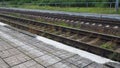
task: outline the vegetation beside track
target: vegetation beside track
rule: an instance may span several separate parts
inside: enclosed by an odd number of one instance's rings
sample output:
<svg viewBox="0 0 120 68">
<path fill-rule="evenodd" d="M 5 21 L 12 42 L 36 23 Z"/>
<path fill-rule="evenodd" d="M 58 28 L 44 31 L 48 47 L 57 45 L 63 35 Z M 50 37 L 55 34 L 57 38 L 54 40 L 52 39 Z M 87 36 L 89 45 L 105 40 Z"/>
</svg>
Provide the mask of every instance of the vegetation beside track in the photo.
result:
<svg viewBox="0 0 120 68">
<path fill-rule="evenodd" d="M 81 12 L 88 13 L 95 13 L 110 14 L 120 14 L 120 8 L 118 12 L 116 12 L 115 5 L 116 4 L 115 0 L 1 0 L 0 2 L 0 6 L 5 7 L 5 6 L 8 7 L 14 7 L 21 8 L 34 9 L 49 10 L 65 11 L 66 12 L 79 12 L 83 13 Z"/>
<path fill-rule="evenodd" d="M 108 14 L 116 14 L 116 12 L 115 8 L 109 8 L 95 7 L 87 7 L 89 8 L 83 7 L 60 7 L 46 6 L 32 5 L 9 5 L 9 7 L 21 8 L 30 9 L 34 9 L 47 10 L 51 10 L 60 11 L 71 12 L 75 12 L 88 13 L 95 13 Z M 120 11 L 117 13 L 120 14 Z"/>
<path fill-rule="evenodd" d="M 99 7 L 97 6 L 102 7 L 104 7 L 109 6 L 109 2 L 115 2 L 115 0 L 0 0 L 0 2 L 4 2 L 2 3 L 9 2 L 10 4 L 19 5 L 23 5 L 25 3 L 35 4 L 40 5 L 55 6 L 59 6 L 66 7 L 64 6 L 78 7 L 86 7 L 88 5 L 90 7 L 97 7 L 95 6 Z M 110 6 L 113 7 L 115 6 L 115 3 L 114 3 Z M 98 2 L 100 3 L 95 3 Z"/>
</svg>

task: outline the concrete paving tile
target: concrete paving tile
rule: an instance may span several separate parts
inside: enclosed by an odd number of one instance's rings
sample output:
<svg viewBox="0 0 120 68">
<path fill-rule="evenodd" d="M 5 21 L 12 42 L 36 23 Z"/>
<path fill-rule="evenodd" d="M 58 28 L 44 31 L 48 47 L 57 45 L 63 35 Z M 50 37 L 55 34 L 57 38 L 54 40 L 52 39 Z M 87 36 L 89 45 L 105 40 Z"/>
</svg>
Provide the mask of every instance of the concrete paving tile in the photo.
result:
<svg viewBox="0 0 120 68">
<path fill-rule="evenodd" d="M 39 42 L 41 42 L 35 38 L 31 38 L 31 39 L 26 41 L 27 43 L 35 45 L 33 44 L 35 44 Z"/>
<path fill-rule="evenodd" d="M 16 45 L 15 43 L 8 41 L 7 42 L 13 47 L 19 47 L 21 45 Z"/>
<path fill-rule="evenodd" d="M 24 43 L 18 40 L 16 39 L 18 38 L 14 38 L 10 40 L 12 40 L 12 42 L 13 40 L 16 45 L 14 45 L 12 46 L 16 47 L 24 46 Z"/>
<path fill-rule="evenodd" d="M 21 53 L 21 54 L 16 55 L 3 59 L 11 66 L 18 64 L 19 64 L 28 60 L 30 60 L 30 58 L 25 55 Z"/>
<path fill-rule="evenodd" d="M 79 67 L 84 67 L 92 63 L 92 61 L 88 59 L 87 59 L 84 58 L 80 60 L 75 63 L 72 63 L 78 66 Z"/>
<path fill-rule="evenodd" d="M 9 40 L 7 41 L 10 45 L 11 43 L 11 46 L 15 47 L 19 47 L 25 45 L 23 43 L 17 40 L 18 39 L 11 36 Z"/>
<path fill-rule="evenodd" d="M 35 65 L 28 68 L 46 68 L 40 65 Z"/>
<path fill-rule="evenodd" d="M 6 32 L 10 32 L 11 30 L 11 29 L 1 26 L 0 25 L 0 30 Z"/>
<path fill-rule="evenodd" d="M 41 41 L 39 41 L 39 42 L 35 44 L 35 45 L 39 47 L 39 46 L 43 46 L 44 44 L 44 47 L 47 47 L 54 50 L 58 50 L 60 49 L 48 44 Z"/>
<path fill-rule="evenodd" d="M 41 52 L 37 50 L 33 50 L 25 53 L 26 54 L 32 58 L 36 58 L 47 54 L 42 52 Z"/>
<path fill-rule="evenodd" d="M 40 41 L 41 42 L 39 42 L 33 45 L 39 48 L 48 52 L 53 53 L 59 51 L 60 50 L 62 50 L 51 45 L 49 45 Z"/>
<path fill-rule="evenodd" d="M 51 53 L 56 52 L 56 50 L 50 48 L 43 45 L 39 45 L 41 44 L 37 45 L 36 44 L 34 45 L 40 49 L 44 50 Z"/>
<path fill-rule="evenodd" d="M 48 52 L 53 53 L 57 51 L 47 47 L 45 47 L 40 48 Z"/>
<path fill-rule="evenodd" d="M 8 68 L 9 67 L 0 57 L 0 68 Z"/>
<path fill-rule="evenodd" d="M 15 32 L 13 35 L 11 32 L 11 35 L 16 36 L 14 37 L 18 38 L 18 40 L 32 44 L 31 43 L 33 44 L 33 41 L 36 42 L 39 40 L 34 40 L 34 37 L 32 37 L 28 35 L 18 32 Z"/>
<path fill-rule="evenodd" d="M 17 48 L 18 49 L 22 51 L 29 51 L 34 50 L 45 51 L 41 49 L 29 44 L 25 43 L 26 44 Z"/>
<path fill-rule="evenodd" d="M 75 55 L 75 56 L 65 60 L 67 61 L 81 68 L 82 68 L 94 62 L 90 60 L 79 56 L 80 55 Z"/>
<path fill-rule="evenodd" d="M 2 51 L 8 49 L 13 48 L 11 45 L 6 42 L 2 40 L 0 40 L 0 51 Z"/>
<path fill-rule="evenodd" d="M 83 68 L 110 68 L 101 64 L 95 63 L 93 63 Z"/>
<path fill-rule="evenodd" d="M 15 37 L 14 34 L 15 34 L 16 35 L 20 35 L 18 34 L 13 33 L 13 34 L 9 34 L 9 35 L 5 37 L 8 38 L 9 38 L 8 43 L 12 43 L 14 42 L 14 44 L 12 44 L 12 46 L 17 47 L 24 45 L 24 43 L 18 40 L 20 38 Z M 21 38 L 22 38 L 22 37 L 21 36 Z M 24 37 L 23 36 L 23 38 L 24 38 Z M 10 40 L 10 41 L 9 42 L 9 40 Z M 13 42 L 11 42 L 11 41 L 12 41 Z M 17 44 L 18 44 L 18 45 L 17 46 Z"/>
<path fill-rule="evenodd" d="M 79 68 L 74 65 L 65 61 L 60 61 L 62 62 L 59 62 L 50 66 L 46 67 L 49 68 Z"/>
<path fill-rule="evenodd" d="M 43 50 L 31 45 L 25 43 L 24 45 L 17 48 L 18 49 L 22 51 L 27 51 L 36 50 L 43 51 Z"/>
<path fill-rule="evenodd" d="M 120 63 L 113 62 L 109 62 L 104 65 L 111 67 L 112 68 L 120 68 Z"/>
<path fill-rule="evenodd" d="M 34 37 L 24 36 L 19 37 L 17 36 L 15 37 L 19 38 L 19 40 L 23 42 L 30 43 L 30 44 L 33 43 L 31 44 L 35 43 L 31 41 L 33 38 Z"/>
<path fill-rule="evenodd" d="M 32 47 L 28 45 L 27 45 L 23 44 L 25 45 L 18 47 L 21 48 L 24 50 L 29 51 L 34 50 L 34 47 Z"/>
<path fill-rule="evenodd" d="M 17 37 L 15 38 L 22 39 L 23 41 L 33 38 L 29 36 L 19 32 L 17 31 L 12 32 L 8 33 L 12 36 Z"/>
<path fill-rule="evenodd" d="M 71 63 L 73 63 L 82 59 L 82 57 L 78 55 L 76 55 L 72 57 L 65 60 Z"/>
<path fill-rule="evenodd" d="M 55 52 L 51 53 L 62 59 L 65 59 L 75 55 L 75 54 L 61 49 L 62 50 L 59 50 Z"/>
<path fill-rule="evenodd" d="M 3 58 L 9 57 L 17 54 L 21 53 L 21 52 L 14 48 L 12 49 L 5 50 L 0 52 L 0 57 Z"/>
<path fill-rule="evenodd" d="M 20 47 L 18 49 L 23 52 L 27 55 L 32 58 L 35 58 L 45 55 L 47 52 L 40 50 L 34 49 L 34 48 L 29 50 L 29 47 L 27 51 L 27 49 L 24 49 Z"/>
<path fill-rule="evenodd" d="M 61 59 L 53 55 L 49 54 L 45 55 L 35 59 L 36 61 L 43 65 L 47 67 L 47 66 L 51 65 L 60 61 Z"/>
<path fill-rule="evenodd" d="M 11 68 L 45 68 L 43 66 L 39 64 L 32 60 L 26 62 L 13 67 Z"/>
<path fill-rule="evenodd" d="M 35 46 L 42 49 L 55 55 L 58 57 L 63 58 L 61 59 L 65 59 L 71 56 L 76 55 L 74 54 L 69 52 L 61 49 L 59 49 L 53 46 L 46 44 L 42 42 L 38 42 L 40 43 L 36 43 Z"/>
</svg>

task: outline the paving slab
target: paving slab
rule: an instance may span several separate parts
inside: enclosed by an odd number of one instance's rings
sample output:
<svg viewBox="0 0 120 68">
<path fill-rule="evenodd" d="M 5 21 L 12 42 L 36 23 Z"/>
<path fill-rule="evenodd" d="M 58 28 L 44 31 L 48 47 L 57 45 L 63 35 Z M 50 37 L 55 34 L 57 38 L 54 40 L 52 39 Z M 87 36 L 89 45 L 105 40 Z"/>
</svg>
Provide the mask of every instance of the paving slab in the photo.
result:
<svg viewBox="0 0 120 68">
<path fill-rule="evenodd" d="M 51 53 L 58 57 L 64 60 L 65 59 L 66 59 L 75 55 L 77 54 L 75 54 L 64 50 L 61 50 L 57 51 L 53 53 Z"/>
<path fill-rule="evenodd" d="M 106 66 L 101 64 L 95 63 L 93 63 L 83 68 L 110 68 Z"/>
<path fill-rule="evenodd" d="M 109 62 L 104 65 L 111 67 L 112 68 L 120 68 L 120 63 L 117 63 Z"/>
<path fill-rule="evenodd" d="M 72 57 L 65 60 L 67 61 L 81 68 L 82 68 L 89 65 L 90 64 L 94 62 L 86 58 L 81 57 L 78 55 L 76 55 Z"/>
<path fill-rule="evenodd" d="M 46 68 L 78 68 L 78 67 L 70 63 L 65 61 L 60 61 L 62 62 L 59 62 L 48 67 Z"/>
<path fill-rule="evenodd" d="M 0 51 L 4 51 L 3 50 L 14 48 L 12 46 L 8 46 L 11 45 L 5 42 L 5 41 L 0 39 Z"/>
<path fill-rule="evenodd" d="M 11 68 L 46 68 L 41 65 L 37 63 L 33 60 L 29 60 L 31 61 L 28 61 L 24 63 L 17 65 Z"/>
<path fill-rule="evenodd" d="M 46 54 L 48 55 L 45 55 L 41 57 L 35 59 L 36 61 L 43 65 L 47 67 L 48 66 L 52 65 L 60 61 L 61 61 L 61 59 L 51 54 Z"/>
<path fill-rule="evenodd" d="M 15 55 L 4 59 L 6 63 L 7 62 L 10 66 L 13 66 L 27 61 L 31 59 L 27 56 L 21 53 L 22 54 L 17 54 Z"/>
<path fill-rule="evenodd" d="M 9 67 L 0 57 L 0 68 L 8 68 Z"/>
<path fill-rule="evenodd" d="M 39 49 L 39 50 L 34 48 L 30 50 L 28 50 L 32 47 L 27 47 L 27 49 L 19 47 L 18 49 L 27 55 L 32 58 L 37 58 L 41 56 L 46 55 L 47 52 Z"/>
<path fill-rule="evenodd" d="M 1 58 L 5 58 L 18 54 L 22 53 L 21 52 L 14 48 L 12 49 L 5 50 L 0 52 L 0 56 Z"/>
</svg>

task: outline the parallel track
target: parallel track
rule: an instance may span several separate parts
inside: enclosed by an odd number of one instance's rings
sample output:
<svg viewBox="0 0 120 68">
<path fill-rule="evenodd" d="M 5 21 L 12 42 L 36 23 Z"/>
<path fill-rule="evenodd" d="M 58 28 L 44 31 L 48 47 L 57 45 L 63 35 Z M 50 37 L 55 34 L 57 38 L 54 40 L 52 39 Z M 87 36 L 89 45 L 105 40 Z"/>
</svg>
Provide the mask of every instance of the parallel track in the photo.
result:
<svg viewBox="0 0 120 68">
<path fill-rule="evenodd" d="M 0 21 L 1 21 L 8 24 L 20 29 L 28 31 L 32 33 L 34 33 L 38 35 L 44 36 L 51 39 L 64 43 L 77 48 L 80 49 L 85 50 L 92 53 L 97 54 L 101 56 L 109 58 L 113 60 L 120 61 L 120 37 L 108 35 L 92 32 L 90 32 L 83 30 L 79 30 L 71 28 L 69 28 L 65 27 L 52 24 L 38 22 L 38 21 L 28 19 L 20 18 L 12 16 L 1 14 L 0 15 Z"/>
<path fill-rule="evenodd" d="M 49 17 L 61 19 L 71 20 L 78 21 L 82 21 L 94 23 L 105 24 L 109 25 L 107 24 L 112 25 L 119 25 L 120 27 L 120 20 L 116 19 L 103 18 L 91 17 L 78 16 L 63 14 L 50 13 L 36 12 L 31 11 L 27 10 L 29 11 L 23 10 L 18 10 L 8 9 L 4 9 L 0 8 L 0 11 L 4 11 L 18 13 L 27 14 L 31 15 L 40 16 Z"/>
<path fill-rule="evenodd" d="M 75 16 L 66 15 L 56 14 L 46 13 L 36 12 L 28 11 L 20 10 L 4 9 L 0 9 L 0 12 L 6 14 L 14 14 L 12 13 L 20 15 L 21 17 L 25 17 L 30 19 L 34 19 L 38 20 L 41 19 L 47 22 L 52 22 L 56 21 L 58 22 L 59 20 L 59 23 L 64 22 L 71 26 L 76 28 L 77 26 L 77 29 L 83 29 L 85 30 L 97 32 L 107 34 L 118 36 L 120 36 L 120 20 L 108 19 L 99 18 L 91 17 Z"/>
</svg>

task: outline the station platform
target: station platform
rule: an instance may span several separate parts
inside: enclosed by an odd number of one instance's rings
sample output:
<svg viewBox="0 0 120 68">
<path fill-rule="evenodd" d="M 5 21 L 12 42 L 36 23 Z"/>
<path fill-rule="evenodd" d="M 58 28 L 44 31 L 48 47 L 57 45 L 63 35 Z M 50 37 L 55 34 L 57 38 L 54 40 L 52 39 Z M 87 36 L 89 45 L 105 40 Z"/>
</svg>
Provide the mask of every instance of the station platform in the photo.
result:
<svg viewBox="0 0 120 68">
<path fill-rule="evenodd" d="M 39 37 L 34 34 L 32 34 L 28 32 L 14 28 L 8 25 L 0 25 L 0 68 L 111 68 L 113 66 L 115 68 L 119 68 L 120 66 L 119 64 L 113 63 L 114 61 L 106 59 L 105 58 L 101 59 L 98 58 L 93 56 L 93 58 L 94 58 L 99 61 L 96 62 L 97 61 L 84 57 L 80 55 L 82 54 L 78 54 L 74 52 L 71 52 L 75 50 L 75 49 L 71 47 L 71 50 L 64 49 L 56 47 L 57 46 L 59 46 L 59 44 L 54 44 L 56 43 L 51 42 L 51 44 L 45 43 L 47 41 L 43 39 L 42 40 L 38 40 L 42 37 Z M 99 63 L 99 62 L 100 61 L 104 60 L 102 64 L 102 62 Z M 86 55 L 89 57 L 90 57 L 90 55 Z M 51 45 L 53 44 L 54 46 Z"/>
</svg>

